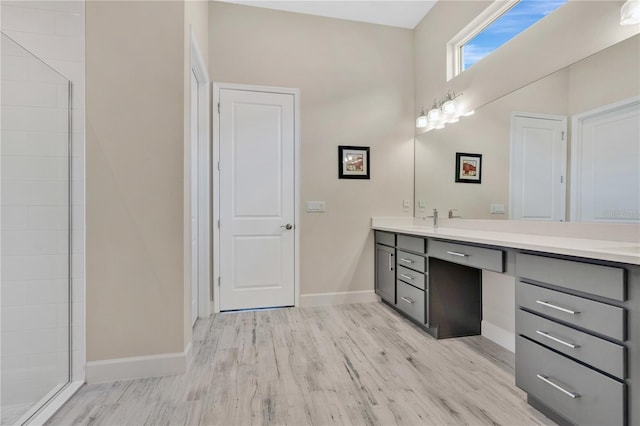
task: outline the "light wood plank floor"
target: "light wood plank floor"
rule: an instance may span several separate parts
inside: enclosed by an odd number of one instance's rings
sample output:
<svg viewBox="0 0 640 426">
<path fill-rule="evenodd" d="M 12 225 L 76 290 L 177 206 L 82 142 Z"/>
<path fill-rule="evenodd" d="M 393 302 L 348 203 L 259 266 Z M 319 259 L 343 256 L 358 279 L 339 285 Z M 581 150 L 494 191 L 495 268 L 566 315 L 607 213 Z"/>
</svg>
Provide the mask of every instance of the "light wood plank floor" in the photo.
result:
<svg viewBox="0 0 640 426">
<path fill-rule="evenodd" d="M 383 304 L 370 303 L 326 307 L 300 308 L 218 314 L 197 323 L 194 332 L 193 359 L 188 371 L 183 375 L 90 385 L 86 385 L 50 420 L 49 425 L 255 425 L 524 425 L 553 424 L 550 420 L 526 404 L 524 392 L 514 387 L 513 354 L 481 337 L 435 340 Z"/>
</svg>

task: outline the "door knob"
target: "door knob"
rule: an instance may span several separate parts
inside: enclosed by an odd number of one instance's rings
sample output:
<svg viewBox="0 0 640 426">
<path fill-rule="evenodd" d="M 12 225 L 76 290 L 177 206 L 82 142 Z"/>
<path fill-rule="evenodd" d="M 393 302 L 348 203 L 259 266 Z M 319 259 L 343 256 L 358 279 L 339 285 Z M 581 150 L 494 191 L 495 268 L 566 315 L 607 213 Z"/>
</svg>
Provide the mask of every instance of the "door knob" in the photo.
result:
<svg viewBox="0 0 640 426">
<path fill-rule="evenodd" d="M 290 224 L 285 224 L 287 225 L 280 226 L 280 228 L 283 228 L 287 230 L 290 230 L 294 227 Z"/>
</svg>

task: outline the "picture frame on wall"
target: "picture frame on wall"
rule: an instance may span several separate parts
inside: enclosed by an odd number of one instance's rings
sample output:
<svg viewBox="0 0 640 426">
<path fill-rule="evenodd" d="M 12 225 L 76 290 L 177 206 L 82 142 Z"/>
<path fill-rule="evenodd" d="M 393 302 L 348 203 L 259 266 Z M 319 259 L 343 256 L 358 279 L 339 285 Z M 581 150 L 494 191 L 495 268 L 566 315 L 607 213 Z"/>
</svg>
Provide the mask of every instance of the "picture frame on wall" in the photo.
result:
<svg viewBox="0 0 640 426">
<path fill-rule="evenodd" d="M 370 179 L 370 148 L 362 146 L 338 146 L 338 157 L 339 179 Z"/>
<path fill-rule="evenodd" d="M 455 182 L 460 183 L 472 183 L 479 184 L 481 183 L 482 163 L 482 154 L 460 153 L 456 153 L 456 169 Z"/>
</svg>

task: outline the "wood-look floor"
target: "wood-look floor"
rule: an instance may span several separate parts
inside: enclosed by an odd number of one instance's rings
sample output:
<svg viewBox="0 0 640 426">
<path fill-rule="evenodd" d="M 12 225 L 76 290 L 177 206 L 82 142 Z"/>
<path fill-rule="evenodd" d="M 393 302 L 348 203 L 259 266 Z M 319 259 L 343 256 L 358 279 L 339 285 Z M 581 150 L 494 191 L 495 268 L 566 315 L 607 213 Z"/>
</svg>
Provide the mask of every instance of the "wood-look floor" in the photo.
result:
<svg viewBox="0 0 640 426">
<path fill-rule="evenodd" d="M 195 324 L 192 363 L 184 375 L 86 385 L 49 421 L 49 425 L 297 425 L 521 425 L 552 424 L 550 420 L 526 404 L 524 392 L 515 387 L 512 354 L 482 337 L 434 340 L 382 303 L 361 304 L 218 314 Z"/>
</svg>

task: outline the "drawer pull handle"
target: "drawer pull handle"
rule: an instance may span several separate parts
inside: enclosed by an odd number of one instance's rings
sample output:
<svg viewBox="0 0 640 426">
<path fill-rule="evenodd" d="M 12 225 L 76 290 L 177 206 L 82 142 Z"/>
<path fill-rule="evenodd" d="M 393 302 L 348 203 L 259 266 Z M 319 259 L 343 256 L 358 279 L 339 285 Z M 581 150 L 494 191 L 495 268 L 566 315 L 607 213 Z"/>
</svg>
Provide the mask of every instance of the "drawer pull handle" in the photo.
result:
<svg viewBox="0 0 640 426">
<path fill-rule="evenodd" d="M 554 309 L 573 315 L 576 315 L 580 313 L 579 311 L 574 311 L 570 309 L 558 306 L 545 301 L 537 300 L 536 299 L 536 303 Z"/>
<path fill-rule="evenodd" d="M 450 255 L 461 257 L 467 257 L 470 255 L 463 253 L 462 253 L 451 251 L 447 251 L 446 253 Z"/>
<path fill-rule="evenodd" d="M 579 393 L 573 392 L 567 390 L 550 380 L 549 376 L 544 376 L 539 374 L 535 375 L 541 380 L 548 384 L 564 393 L 572 398 L 578 398 L 581 396 Z"/>
<path fill-rule="evenodd" d="M 400 258 L 400 261 L 411 264 L 415 263 L 411 260 L 403 258 Z"/>
<path fill-rule="evenodd" d="M 414 278 L 405 274 L 400 274 L 401 277 L 409 280 L 413 280 Z"/>
<path fill-rule="evenodd" d="M 574 349 L 578 348 L 581 346 L 574 344 L 570 343 L 562 340 L 544 331 L 537 330 L 536 333 L 551 340 L 571 348 Z"/>
<path fill-rule="evenodd" d="M 414 301 L 406 297 L 401 297 L 402 300 L 410 304 L 416 303 Z"/>
</svg>

